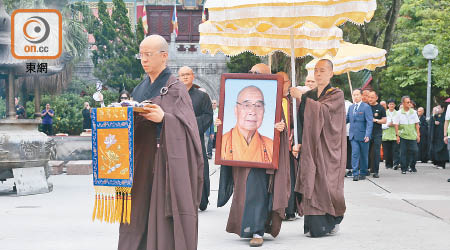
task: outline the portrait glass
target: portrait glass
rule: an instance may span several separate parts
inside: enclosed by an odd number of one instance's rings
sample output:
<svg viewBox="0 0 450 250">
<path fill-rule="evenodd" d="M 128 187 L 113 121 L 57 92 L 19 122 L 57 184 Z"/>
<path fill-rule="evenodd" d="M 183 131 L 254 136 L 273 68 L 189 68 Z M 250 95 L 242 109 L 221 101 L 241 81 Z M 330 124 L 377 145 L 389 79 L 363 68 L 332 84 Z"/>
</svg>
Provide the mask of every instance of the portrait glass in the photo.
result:
<svg viewBox="0 0 450 250">
<path fill-rule="evenodd" d="M 282 89 L 283 81 L 281 76 L 275 75 L 233 74 L 223 74 L 221 80 L 219 114 L 219 118 L 222 122 L 222 126 L 218 126 L 216 145 L 216 154 L 215 163 L 223 165 L 249 167 L 253 167 L 277 169 L 278 165 L 279 145 L 279 132 L 274 128 L 275 124 L 281 120 L 281 107 Z"/>
</svg>

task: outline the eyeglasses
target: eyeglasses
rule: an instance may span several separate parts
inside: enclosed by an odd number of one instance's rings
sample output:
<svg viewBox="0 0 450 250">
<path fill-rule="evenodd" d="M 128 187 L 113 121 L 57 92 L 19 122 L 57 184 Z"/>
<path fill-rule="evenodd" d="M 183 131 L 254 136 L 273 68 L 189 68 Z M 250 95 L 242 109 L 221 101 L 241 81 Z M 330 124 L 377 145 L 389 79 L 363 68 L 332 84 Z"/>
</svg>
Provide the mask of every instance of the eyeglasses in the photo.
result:
<svg viewBox="0 0 450 250">
<path fill-rule="evenodd" d="M 126 96 L 121 96 L 120 98 L 121 100 L 126 99 L 130 99 Z"/>
<path fill-rule="evenodd" d="M 167 51 L 158 51 L 156 52 L 140 52 L 140 53 L 135 55 L 135 58 L 138 59 L 149 58 L 153 56 L 158 53 L 162 53 Z"/>
<path fill-rule="evenodd" d="M 248 73 L 251 74 L 262 74 L 260 72 L 256 71 L 249 70 Z"/>
<path fill-rule="evenodd" d="M 237 102 L 235 103 L 242 106 L 241 107 L 246 111 L 250 111 L 253 107 L 254 108 L 258 111 L 259 111 L 263 110 L 265 105 L 264 102 L 265 101 L 256 101 L 256 103 L 252 103 L 249 101 L 245 101 L 241 103 Z"/>
</svg>

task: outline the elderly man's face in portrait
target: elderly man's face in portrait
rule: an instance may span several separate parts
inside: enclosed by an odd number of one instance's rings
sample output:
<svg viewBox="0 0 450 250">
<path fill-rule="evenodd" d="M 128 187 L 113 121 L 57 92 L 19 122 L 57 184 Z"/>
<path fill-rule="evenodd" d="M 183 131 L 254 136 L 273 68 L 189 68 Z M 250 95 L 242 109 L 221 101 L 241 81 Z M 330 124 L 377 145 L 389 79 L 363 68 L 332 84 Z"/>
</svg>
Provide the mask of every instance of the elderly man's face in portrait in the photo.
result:
<svg viewBox="0 0 450 250">
<path fill-rule="evenodd" d="M 241 93 L 238 97 L 237 102 L 235 108 L 235 113 L 237 121 L 237 127 L 242 130 L 250 131 L 254 131 L 258 129 L 261 125 L 264 117 L 264 98 L 262 94 L 258 89 L 254 88 L 248 88 L 241 92 Z"/>
</svg>

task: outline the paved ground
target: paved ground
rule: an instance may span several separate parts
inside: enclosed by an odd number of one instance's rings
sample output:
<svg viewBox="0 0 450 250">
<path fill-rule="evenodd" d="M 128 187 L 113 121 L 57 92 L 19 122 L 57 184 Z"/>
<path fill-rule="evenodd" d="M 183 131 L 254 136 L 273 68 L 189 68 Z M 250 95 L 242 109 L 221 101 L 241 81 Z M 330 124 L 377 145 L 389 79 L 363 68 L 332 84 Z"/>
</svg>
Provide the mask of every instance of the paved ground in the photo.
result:
<svg viewBox="0 0 450 250">
<path fill-rule="evenodd" d="M 450 175 L 450 169 L 440 170 L 428 164 L 418 164 L 418 173 L 403 175 L 398 171 L 386 170 L 381 166 L 381 178 L 355 182 L 351 178 L 346 179 L 345 188 L 347 211 L 341 226 L 341 230 L 337 235 L 316 239 L 305 237 L 303 233 L 303 219 L 283 223 L 281 234 L 275 239 L 268 236 L 262 249 L 278 250 L 299 249 L 381 249 L 410 250 L 417 249 L 450 250 L 450 183 L 446 183 Z M 78 176 L 58 175 L 50 178 L 54 185 L 54 191 L 47 194 L 17 197 L 8 191 L 12 186 L 11 182 L 0 183 L 0 250 L 29 250 L 33 249 L 48 250 L 105 250 L 116 249 L 118 236 L 118 226 L 90 221 L 93 204 L 92 176 Z M 212 166 L 211 171 L 212 188 L 210 208 L 199 215 L 199 250 L 215 250 L 248 249 L 248 240 L 226 233 L 225 229 L 229 208 L 216 208 L 218 180 L 218 166 Z"/>
</svg>

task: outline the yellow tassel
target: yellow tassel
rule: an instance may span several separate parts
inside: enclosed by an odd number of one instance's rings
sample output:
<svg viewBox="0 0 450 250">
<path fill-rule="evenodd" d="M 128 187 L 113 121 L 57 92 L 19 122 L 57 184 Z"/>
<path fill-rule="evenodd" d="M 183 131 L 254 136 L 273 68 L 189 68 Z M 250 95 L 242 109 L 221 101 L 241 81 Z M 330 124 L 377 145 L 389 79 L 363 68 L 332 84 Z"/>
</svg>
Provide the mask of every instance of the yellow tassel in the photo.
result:
<svg viewBox="0 0 450 250">
<path fill-rule="evenodd" d="M 106 199 L 107 203 L 107 206 L 105 206 L 105 212 L 106 216 L 105 218 L 105 222 L 108 222 L 109 218 L 110 202 L 110 198 L 108 194 Z"/>
<path fill-rule="evenodd" d="M 96 194 L 95 197 L 95 202 L 93 211 L 92 220 L 93 221 L 95 221 L 97 211 L 95 210 L 97 210 L 97 206 L 98 194 Z"/>
<path fill-rule="evenodd" d="M 131 194 L 127 194 L 127 223 L 130 224 L 131 222 Z"/>
<path fill-rule="evenodd" d="M 111 223 L 112 223 L 112 218 L 114 214 L 114 196 L 110 196 L 110 202 L 109 213 L 108 222 Z"/>
<path fill-rule="evenodd" d="M 119 203 L 117 217 L 119 223 L 122 223 L 122 219 L 123 203 L 123 198 L 122 193 L 119 193 L 119 199 L 118 201 Z"/>
<path fill-rule="evenodd" d="M 101 208 L 100 217 L 100 221 L 103 221 L 104 213 L 104 205 L 105 201 L 104 198 L 105 198 L 103 194 L 101 196 Z"/>
<path fill-rule="evenodd" d="M 126 214 L 127 216 L 127 211 L 128 209 L 126 200 L 127 194 L 124 193 L 123 196 L 123 202 L 124 200 L 123 205 L 124 207 L 122 213 L 122 223 L 126 223 L 126 218 L 127 220 Z"/>
<path fill-rule="evenodd" d="M 120 194 L 116 193 L 115 198 L 115 205 L 114 218 L 114 222 L 118 222 L 118 217 L 119 201 L 119 195 Z"/>
</svg>

